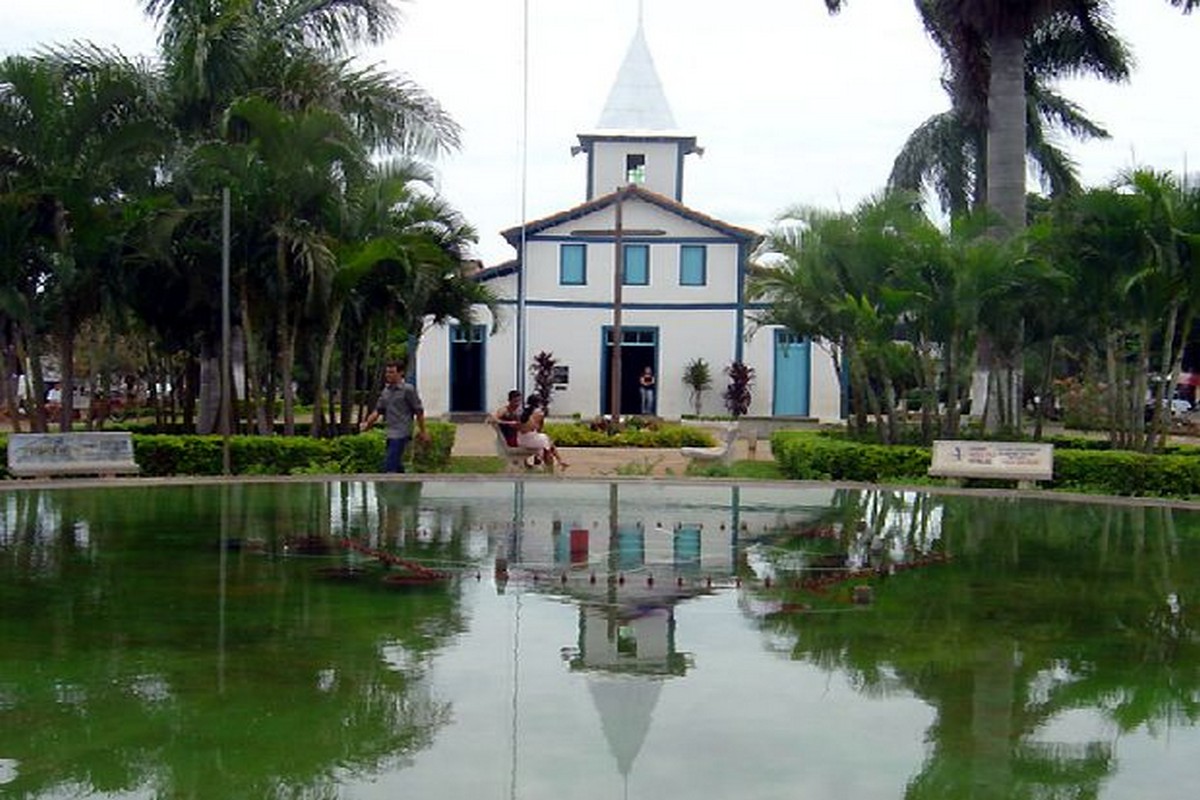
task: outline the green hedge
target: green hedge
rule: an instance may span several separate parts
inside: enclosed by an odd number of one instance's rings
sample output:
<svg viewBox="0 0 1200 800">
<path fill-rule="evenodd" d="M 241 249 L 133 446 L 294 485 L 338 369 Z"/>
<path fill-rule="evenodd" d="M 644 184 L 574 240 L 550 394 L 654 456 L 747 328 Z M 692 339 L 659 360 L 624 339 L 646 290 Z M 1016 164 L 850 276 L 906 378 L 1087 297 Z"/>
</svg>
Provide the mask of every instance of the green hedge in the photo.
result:
<svg viewBox="0 0 1200 800">
<path fill-rule="evenodd" d="M 290 437 L 235 436 L 230 438 L 231 471 L 235 474 L 259 475 L 376 473 L 382 471 L 385 449 L 385 435 L 379 432 L 329 439 Z M 153 477 L 183 475 L 220 475 L 223 467 L 223 437 L 217 436 L 135 435 L 133 437 L 135 459 L 143 476 Z M 407 468 L 416 472 L 440 472 L 448 469 L 456 432 L 454 424 L 431 422 L 426 425 L 432 440 L 427 447 L 414 442 L 406 453 Z M 3 477 L 7 479 L 7 436 L 0 441 L 3 445 Z"/>
<path fill-rule="evenodd" d="M 1098 492 L 1116 495 L 1141 496 L 1186 497 L 1200 495 L 1200 460 L 1192 455 L 1149 455 L 1123 451 L 1076 451 L 1055 449 L 1053 487 L 1081 491 Z"/>
<path fill-rule="evenodd" d="M 1163 455 L 1150 455 L 1107 449 L 1072 449 L 1074 441 L 1086 442 L 1089 448 L 1094 440 L 1062 440 L 1056 441 L 1053 481 L 1043 484 L 1047 488 L 1132 496 L 1192 497 L 1200 495 L 1200 460 L 1192 447 Z M 780 430 L 771 436 L 772 450 L 783 474 L 791 479 L 866 481 L 896 480 L 929 481 L 930 449 L 923 447 L 862 444 L 821 433 Z"/>
<path fill-rule="evenodd" d="M 698 427 L 665 424 L 654 427 L 637 428 L 629 427 L 619 433 L 611 434 L 593 429 L 585 423 L 546 423 L 544 430 L 558 447 L 611 447 L 666 448 L 671 449 L 686 446 L 708 447 L 716 444 L 710 432 Z"/>
<path fill-rule="evenodd" d="M 930 449 L 917 446 L 862 444 L 832 437 L 819 433 L 795 431 L 776 431 L 771 437 L 772 452 L 783 473 L 792 479 L 819 480 L 875 481 L 923 476 L 930 465 Z"/>
</svg>

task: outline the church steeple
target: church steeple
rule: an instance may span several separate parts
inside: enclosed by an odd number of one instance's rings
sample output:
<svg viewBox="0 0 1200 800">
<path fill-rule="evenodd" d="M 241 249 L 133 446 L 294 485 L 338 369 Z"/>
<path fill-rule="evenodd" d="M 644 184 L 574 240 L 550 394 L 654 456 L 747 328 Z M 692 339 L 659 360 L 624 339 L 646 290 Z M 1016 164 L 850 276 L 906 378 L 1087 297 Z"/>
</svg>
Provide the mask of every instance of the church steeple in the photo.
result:
<svg viewBox="0 0 1200 800">
<path fill-rule="evenodd" d="M 641 0 L 639 0 L 637 27 L 607 99 L 594 132 L 579 134 L 579 144 L 572 152 L 588 154 L 587 201 L 633 183 L 682 203 L 684 157 L 691 153 L 702 153 L 694 137 L 683 133 L 678 129 L 660 80 L 645 36 Z"/>
<path fill-rule="evenodd" d="M 598 130 L 631 131 L 672 131 L 677 127 L 645 38 L 640 2 L 638 25 L 609 94 L 597 126 Z"/>
</svg>

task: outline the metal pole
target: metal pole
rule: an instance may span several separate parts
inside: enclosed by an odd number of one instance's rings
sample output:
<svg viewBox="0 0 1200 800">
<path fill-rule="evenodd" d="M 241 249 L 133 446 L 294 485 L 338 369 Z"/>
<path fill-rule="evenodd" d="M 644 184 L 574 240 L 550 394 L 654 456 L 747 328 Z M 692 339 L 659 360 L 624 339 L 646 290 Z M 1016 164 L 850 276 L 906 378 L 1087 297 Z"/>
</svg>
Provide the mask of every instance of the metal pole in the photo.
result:
<svg viewBox="0 0 1200 800">
<path fill-rule="evenodd" d="M 521 171 L 520 186 L 520 216 L 521 222 L 520 245 L 518 256 L 519 264 L 517 275 L 517 310 L 515 386 L 524 399 L 526 392 L 527 311 L 526 306 L 527 285 L 526 280 L 527 258 L 527 233 L 526 224 L 527 212 L 529 93 L 529 3 L 525 0 L 523 4 L 522 106 L 520 166 Z"/>
<path fill-rule="evenodd" d="M 227 476 L 231 474 L 230 438 L 232 424 L 231 381 L 231 335 L 230 312 L 230 224 L 231 209 L 230 190 L 225 186 L 222 190 L 222 272 L 221 276 L 222 332 L 221 377 L 220 381 L 221 395 L 221 426 L 223 438 L 222 451 L 223 474 Z"/>
</svg>

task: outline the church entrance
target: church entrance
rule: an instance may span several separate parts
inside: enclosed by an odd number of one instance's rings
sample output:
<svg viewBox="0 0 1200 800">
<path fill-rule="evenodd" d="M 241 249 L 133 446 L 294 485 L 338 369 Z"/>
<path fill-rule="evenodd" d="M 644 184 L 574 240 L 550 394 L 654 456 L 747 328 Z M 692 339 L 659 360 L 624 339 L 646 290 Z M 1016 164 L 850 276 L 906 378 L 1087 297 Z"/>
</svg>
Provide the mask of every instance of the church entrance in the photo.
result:
<svg viewBox="0 0 1200 800">
<path fill-rule="evenodd" d="M 658 327 L 622 327 L 620 399 L 620 415 L 637 415 L 641 409 L 639 378 L 645 367 L 650 367 L 657 378 L 659 372 L 657 362 Z M 605 325 L 603 332 L 602 373 L 600 407 L 603 414 L 611 414 L 611 392 L 612 328 Z M 659 392 L 661 387 L 656 384 L 655 401 L 655 414 L 660 404 Z"/>
<path fill-rule="evenodd" d="M 449 371 L 450 411 L 454 413 L 476 413 L 484 411 L 484 363 L 486 327 L 482 325 L 452 325 L 450 332 L 450 367 Z"/>
</svg>

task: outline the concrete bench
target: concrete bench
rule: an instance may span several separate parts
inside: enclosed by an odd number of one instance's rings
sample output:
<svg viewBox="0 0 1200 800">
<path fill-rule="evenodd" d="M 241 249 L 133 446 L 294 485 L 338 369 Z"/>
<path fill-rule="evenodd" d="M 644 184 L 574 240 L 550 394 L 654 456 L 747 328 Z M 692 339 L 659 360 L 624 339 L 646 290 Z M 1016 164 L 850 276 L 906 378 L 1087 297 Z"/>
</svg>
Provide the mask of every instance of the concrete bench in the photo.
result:
<svg viewBox="0 0 1200 800">
<path fill-rule="evenodd" d="M 8 471 L 15 477 L 33 477 L 135 474 L 139 471 L 134 456 L 132 437 L 129 432 L 80 432 L 76 433 L 14 434 L 8 437 L 7 454 Z"/>
<path fill-rule="evenodd" d="M 938 440 L 933 443 L 931 466 L 928 471 L 929 476 L 957 479 L 969 478 L 1015 480 L 1020 488 L 1032 487 L 1039 481 L 1048 481 L 1053 479 L 1053 445 L 1044 443 L 1000 442 L 965 440 Z"/>
<path fill-rule="evenodd" d="M 496 453 L 505 463 L 506 471 L 514 472 L 526 469 L 543 468 L 549 471 L 553 471 L 553 464 L 545 464 L 530 466 L 529 459 L 542 457 L 541 449 L 509 445 L 505 439 L 500 426 L 489 420 L 489 426 L 494 430 Z"/>
<path fill-rule="evenodd" d="M 727 466 L 732 463 L 735 449 L 735 444 L 739 431 L 738 423 L 733 423 L 721 427 L 718 438 L 719 442 L 716 446 L 708 447 L 686 446 L 680 448 L 680 454 L 693 461 L 706 462 L 715 462 Z"/>
</svg>

